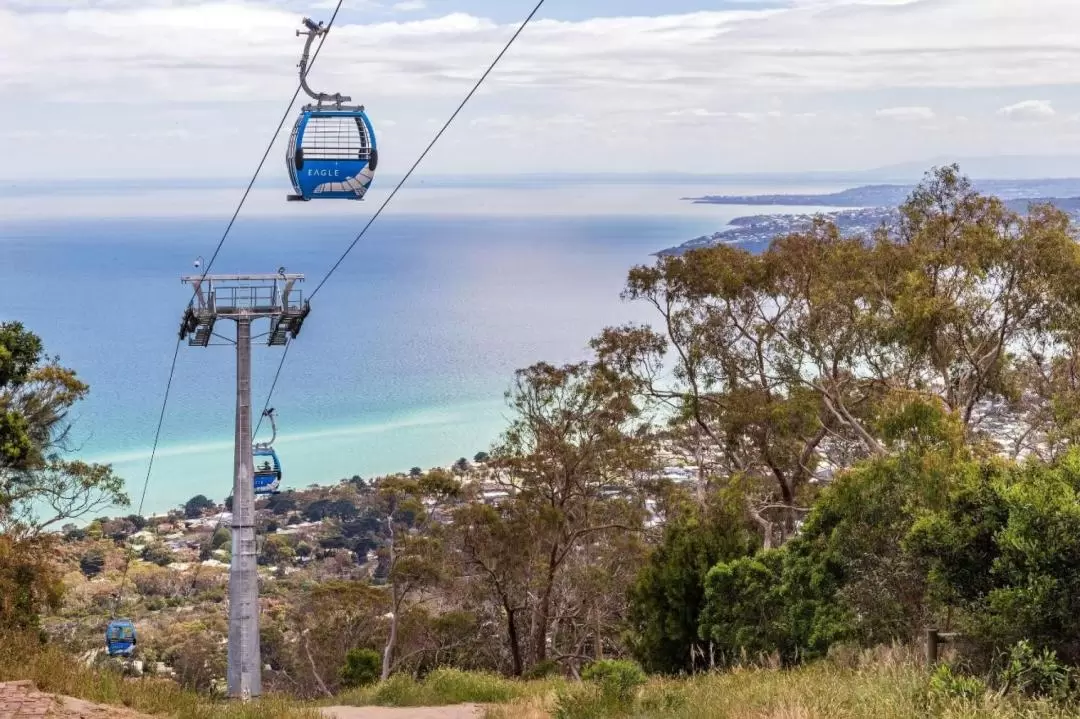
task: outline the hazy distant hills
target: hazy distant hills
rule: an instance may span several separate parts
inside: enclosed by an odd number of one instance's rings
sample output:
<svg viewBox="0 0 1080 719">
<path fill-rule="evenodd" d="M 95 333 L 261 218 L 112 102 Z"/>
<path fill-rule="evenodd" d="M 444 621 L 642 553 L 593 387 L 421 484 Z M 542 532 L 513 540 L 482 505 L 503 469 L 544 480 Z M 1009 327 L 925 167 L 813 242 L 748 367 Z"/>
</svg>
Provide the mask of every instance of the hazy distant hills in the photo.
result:
<svg viewBox="0 0 1080 719">
<path fill-rule="evenodd" d="M 896 219 L 898 208 L 914 189 L 914 185 L 880 184 L 856 187 L 832 193 L 813 194 L 711 195 L 695 198 L 684 198 L 694 203 L 747 206 L 822 207 L 853 208 L 834 212 L 821 213 L 836 223 L 843 235 L 866 235 L 884 223 L 889 223 Z M 662 250 L 655 255 L 678 255 L 690 250 L 720 244 L 734 244 L 754 252 L 763 251 L 774 237 L 803 230 L 813 221 L 814 215 L 809 213 L 755 215 L 739 217 L 731 221 L 730 229 L 692 239 L 678 246 Z M 1049 203 L 1069 214 L 1075 222 L 1080 222 L 1080 178 L 1037 178 L 1033 179 L 985 179 L 972 182 L 980 192 L 1000 197 L 1012 211 L 1024 214 L 1033 203 Z"/>
<path fill-rule="evenodd" d="M 915 184 L 882 184 L 855 187 L 832 193 L 818 194 L 709 195 L 695 198 L 683 198 L 699 204 L 811 206 L 846 207 L 895 207 L 900 205 L 914 189 Z M 973 184 L 978 191 L 997 196 L 1015 206 L 1018 211 L 1024 211 L 1028 203 L 1042 201 L 1073 203 L 1080 203 L 1080 179 L 1074 178 L 1053 179 L 1042 178 L 1038 179 L 993 179 L 973 180 Z"/>
</svg>

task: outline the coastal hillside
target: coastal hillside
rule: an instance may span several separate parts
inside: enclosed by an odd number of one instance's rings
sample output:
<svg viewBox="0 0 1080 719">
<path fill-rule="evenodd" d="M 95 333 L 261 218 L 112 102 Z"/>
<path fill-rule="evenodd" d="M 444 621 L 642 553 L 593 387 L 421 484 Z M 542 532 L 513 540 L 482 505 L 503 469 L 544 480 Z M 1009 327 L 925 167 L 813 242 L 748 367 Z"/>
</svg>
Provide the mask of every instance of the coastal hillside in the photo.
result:
<svg viewBox="0 0 1080 719">
<path fill-rule="evenodd" d="M 822 217 L 757 251 L 722 242 L 629 269 L 622 297 L 648 311 L 652 320 L 597 327 L 583 358 L 562 364 L 539 360 L 513 373 L 505 400 L 505 423 L 497 441 L 445 465 L 366 477 L 355 475 L 259 497 L 254 522 L 262 696 L 255 702 L 226 702 L 230 565 L 247 546 L 229 498 L 193 494 L 173 510 L 141 516 L 132 487 L 112 466 L 80 458 L 78 407 L 92 388 L 30 328 L 14 320 L 0 324 L 0 679 L 33 681 L 39 690 L 171 717 L 316 717 L 333 707 L 462 705 L 487 717 L 770 717 L 1072 717 L 1080 704 L 1080 513 L 1080 294 L 1080 243 L 1070 215 L 1048 203 L 1017 213 L 1004 200 L 981 193 L 955 166 L 932 170 L 870 242 Z M 109 656 L 104 627 L 121 617 L 131 622 L 133 644 Z"/>
</svg>

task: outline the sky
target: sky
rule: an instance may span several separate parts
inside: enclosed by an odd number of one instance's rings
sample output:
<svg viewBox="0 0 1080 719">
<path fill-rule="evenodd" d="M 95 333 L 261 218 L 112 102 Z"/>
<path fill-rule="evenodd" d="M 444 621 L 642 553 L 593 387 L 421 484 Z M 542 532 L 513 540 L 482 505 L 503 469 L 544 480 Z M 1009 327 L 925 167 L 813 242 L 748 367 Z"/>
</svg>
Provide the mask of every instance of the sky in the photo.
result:
<svg viewBox="0 0 1080 719">
<path fill-rule="evenodd" d="M 668 172 L 737 173 L 859 169 L 947 156 L 1080 155 L 1080 3 L 1073 0 L 549 0 L 424 164 L 423 172 L 448 175 L 477 173 Z M 0 176 L 5 185 L 91 178 L 230 178 L 248 176 L 274 131 L 296 86 L 302 16 L 328 21 L 336 0 L 0 0 L 0 139 L 5 150 Z M 366 106 L 378 132 L 381 172 L 400 173 L 410 165 L 534 5 L 535 0 L 347 0 L 309 79 L 317 90 L 346 93 Z M 284 145 L 298 102 L 270 156 L 268 171 L 284 177 Z"/>
</svg>

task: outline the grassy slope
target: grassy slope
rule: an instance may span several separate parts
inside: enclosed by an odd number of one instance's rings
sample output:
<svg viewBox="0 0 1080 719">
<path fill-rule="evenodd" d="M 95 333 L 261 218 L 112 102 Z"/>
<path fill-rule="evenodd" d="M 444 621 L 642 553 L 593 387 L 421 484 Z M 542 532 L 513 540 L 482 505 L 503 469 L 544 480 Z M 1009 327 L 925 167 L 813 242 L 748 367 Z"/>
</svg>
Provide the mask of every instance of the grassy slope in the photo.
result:
<svg viewBox="0 0 1080 719">
<path fill-rule="evenodd" d="M 115 672 L 83 666 L 72 656 L 55 647 L 37 648 L 23 637 L 0 637 L 0 681 L 31 679 L 41 691 L 69 696 L 103 704 L 122 705 L 143 713 L 174 717 L 178 719 L 323 719 L 320 713 L 297 702 L 277 697 L 267 697 L 245 705 L 216 702 L 182 689 L 172 680 L 146 678 L 137 680 L 125 679 Z"/>
<path fill-rule="evenodd" d="M 328 703 L 349 705 L 418 706 L 472 702 L 489 704 L 485 719 L 604 719 L 608 717 L 639 717 L 741 719 L 960 719 L 1080 719 L 1080 711 L 1042 702 L 1002 698 L 989 694 L 975 700 L 929 698 L 927 673 L 906 657 L 886 652 L 852 668 L 824 662 L 791 671 L 744 670 L 680 680 L 651 679 L 629 712 L 605 710 L 589 687 L 557 680 L 516 682 L 494 676 L 446 670 L 435 671 L 420 683 L 400 675 L 383 684 L 338 696 Z M 182 689 L 169 680 L 126 680 L 109 671 L 84 667 L 58 648 L 38 648 L 21 639 L 6 638 L 0 642 L 0 681 L 31 678 L 41 690 L 106 704 L 123 705 L 144 713 L 187 719 L 318 719 L 317 706 L 270 696 L 247 704 L 215 702 Z"/>
</svg>

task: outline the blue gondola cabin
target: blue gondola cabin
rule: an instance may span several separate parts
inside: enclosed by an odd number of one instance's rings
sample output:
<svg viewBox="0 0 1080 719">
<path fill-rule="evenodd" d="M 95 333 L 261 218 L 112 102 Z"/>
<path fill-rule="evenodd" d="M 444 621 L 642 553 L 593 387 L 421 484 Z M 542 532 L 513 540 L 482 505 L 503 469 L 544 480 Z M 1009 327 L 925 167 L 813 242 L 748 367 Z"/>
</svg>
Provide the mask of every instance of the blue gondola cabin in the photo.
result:
<svg viewBox="0 0 1080 719">
<path fill-rule="evenodd" d="M 282 475 L 280 462 L 274 450 L 268 447 L 256 447 L 253 452 L 254 466 L 254 494 L 259 495 L 278 494 Z"/>
<path fill-rule="evenodd" d="M 287 158 L 288 169 L 295 193 L 287 198 L 294 201 L 307 201 L 313 199 L 339 199 L 362 200 L 373 179 L 378 161 L 378 154 L 373 127 L 363 108 L 320 109 L 307 107 L 300 115 L 292 131 Z"/>
<path fill-rule="evenodd" d="M 137 636 L 134 624 L 129 619 L 118 619 L 110 622 L 107 627 L 105 635 L 107 652 L 111 656 L 119 656 L 128 657 L 134 653 L 137 642 Z"/>
</svg>

